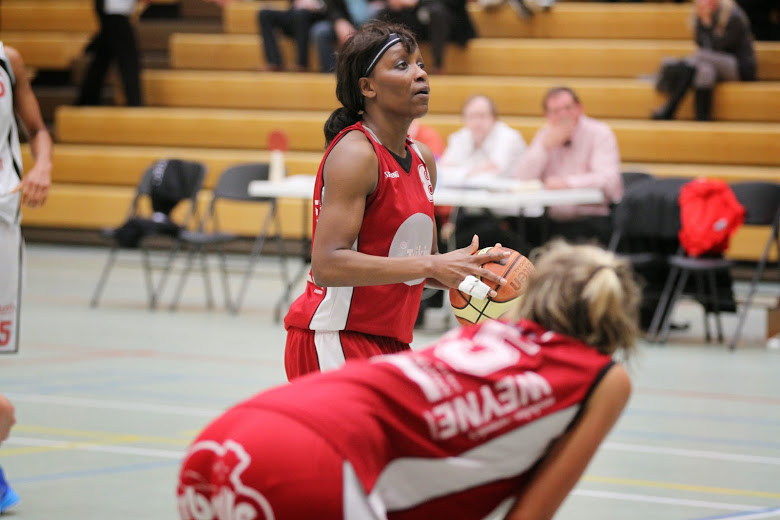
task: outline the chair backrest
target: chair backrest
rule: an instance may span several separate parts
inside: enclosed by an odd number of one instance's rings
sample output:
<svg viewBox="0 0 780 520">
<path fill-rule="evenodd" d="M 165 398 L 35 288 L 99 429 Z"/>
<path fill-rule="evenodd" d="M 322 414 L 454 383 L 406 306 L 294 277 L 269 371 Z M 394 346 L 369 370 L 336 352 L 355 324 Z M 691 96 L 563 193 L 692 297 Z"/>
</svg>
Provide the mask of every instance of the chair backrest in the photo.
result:
<svg viewBox="0 0 780 520">
<path fill-rule="evenodd" d="M 622 179 L 623 179 L 624 189 L 626 189 L 632 185 L 640 181 L 654 179 L 655 177 L 651 174 L 647 172 L 639 171 L 626 171 L 621 173 Z"/>
<path fill-rule="evenodd" d="M 189 206 L 181 225 L 188 226 L 197 215 L 197 197 L 205 179 L 207 171 L 206 165 L 200 162 L 176 159 L 181 165 L 181 185 L 180 190 L 181 200 L 186 200 Z M 140 217 L 139 201 L 143 197 L 151 197 L 155 175 L 160 169 L 165 167 L 169 159 L 161 159 L 151 164 L 144 172 L 136 188 L 136 192 L 128 213 L 128 218 Z"/>
<path fill-rule="evenodd" d="M 250 196 L 248 191 L 249 185 L 252 181 L 269 179 L 270 166 L 269 163 L 245 163 L 228 167 L 221 174 L 214 189 L 214 199 L 220 198 L 238 201 L 257 201 L 259 198 Z"/>
<path fill-rule="evenodd" d="M 780 184 L 771 182 L 736 182 L 729 185 L 740 203 L 745 208 L 746 212 L 744 224 L 748 225 L 765 226 L 772 225 L 780 213 Z"/>
<path fill-rule="evenodd" d="M 177 159 L 161 159 L 151 164 L 145 171 L 138 184 L 136 190 L 136 198 L 151 195 L 155 175 L 155 171 L 165 167 L 165 164 L 172 160 L 179 161 L 182 167 L 182 174 L 184 181 L 182 195 L 182 200 L 187 199 L 194 203 L 205 179 L 207 169 L 206 165 L 200 162 Z"/>
</svg>

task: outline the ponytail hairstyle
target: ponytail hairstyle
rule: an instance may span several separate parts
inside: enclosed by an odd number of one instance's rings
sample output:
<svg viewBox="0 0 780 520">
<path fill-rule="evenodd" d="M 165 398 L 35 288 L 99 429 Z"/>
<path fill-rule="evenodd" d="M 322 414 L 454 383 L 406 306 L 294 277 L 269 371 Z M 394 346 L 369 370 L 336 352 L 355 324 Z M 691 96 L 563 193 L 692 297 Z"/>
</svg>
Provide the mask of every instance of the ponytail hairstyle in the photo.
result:
<svg viewBox="0 0 780 520">
<path fill-rule="evenodd" d="M 412 52 L 418 45 L 414 37 L 405 27 L 381 21 L 373 21 L 360 28 L 346 41 L 337 58 L 336 71 L 336 95 L 342 106 L 332 112 L 323 128 L 327 146 L 341 130 L 361 120 L 365 105 L 359 82 L 362 77 L 370 76 L 373 71 L 372 64 L 381 57 L 390 38 L 398 38 L 408 52 Z"/>
<path fill-rule="evenodd" d="M 527 290 L 514 316 L 530 320 L 549 330 L 567 335 L 578 339 L 608 356 L 620 350 L 626 360 L 635 348 L 635 340 L 639 330 L 638 321 L 641 296 L 639 286 L 627 261 L 619 259 L 612 253 L 594 245 L 572 245 L 560 240 L 555 240 L 542 248 L 534 260 L 535 272 L 529 281 Z"/>
</svg>

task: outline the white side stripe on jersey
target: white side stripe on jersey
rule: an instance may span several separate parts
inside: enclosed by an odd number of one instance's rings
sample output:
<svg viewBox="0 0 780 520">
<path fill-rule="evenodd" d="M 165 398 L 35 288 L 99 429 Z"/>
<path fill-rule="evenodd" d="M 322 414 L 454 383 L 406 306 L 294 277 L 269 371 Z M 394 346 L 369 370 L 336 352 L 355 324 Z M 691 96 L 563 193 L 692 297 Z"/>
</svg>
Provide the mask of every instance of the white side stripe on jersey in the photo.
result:
<svg viewBox="0 0 780 520">
<path fill-rule="evenodd" d="M 370 494 L 370 500 L 372 504 L 376 501 L 383 503 L 387 511 L 403 510 L 423 503 L 429 500 L 498 480 L 512 477 L 523 473 L 536 463 L 548 447 L 549 442 L 563 433 L 580 408 L 578 404 L 534 421 L 525 426 L 509 432 L 458 456 L 438 459 L 406 458 L 397 459 L 390 463 L 380 476 Z M 518 446 L 524 446 L 523 450 L 517 450 Z"/>
</svg>

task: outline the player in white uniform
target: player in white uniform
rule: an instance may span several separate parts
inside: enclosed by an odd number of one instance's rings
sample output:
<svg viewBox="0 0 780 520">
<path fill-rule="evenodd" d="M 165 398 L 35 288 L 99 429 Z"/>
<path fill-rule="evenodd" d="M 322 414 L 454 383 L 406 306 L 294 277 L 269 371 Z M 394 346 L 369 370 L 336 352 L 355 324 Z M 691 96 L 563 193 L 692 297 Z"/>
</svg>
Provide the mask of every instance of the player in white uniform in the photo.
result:
<svg viewBox="0 0 780 520">
<path fill-rule="evenodd" d="M 37 207 L 45 203 L 49 189 L 51 174 L 52 140 L 44 124 L 38 103 L 33 92 L 20 54 L 14 48 L 6 47 L 0 41 L 0 352 L 17 352 L 19 342 L 19 321 L 21 298 L 23 243 L 21 233 L 21 206 Z M 17 117 L 26 131 L 35 163 L 24 176 L 17 124 Z M 0 512 L 18 503 L 18 496 L 7 486 L 0 469 Z"/>
</svg>

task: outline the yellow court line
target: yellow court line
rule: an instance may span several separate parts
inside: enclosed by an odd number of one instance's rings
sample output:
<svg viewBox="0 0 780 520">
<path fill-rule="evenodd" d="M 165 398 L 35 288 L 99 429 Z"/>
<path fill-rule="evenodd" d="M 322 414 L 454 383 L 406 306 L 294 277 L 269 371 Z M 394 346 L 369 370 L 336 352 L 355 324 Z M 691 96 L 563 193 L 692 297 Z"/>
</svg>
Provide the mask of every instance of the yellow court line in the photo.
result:
<svg viewBox="0 0 780 520">
<path fill-rule="evenodd" d="M 583 482 L 604 483 L 625 486 L 632 486 L 669 489 L 681 491 L 689 491 L 714 494 L 757 497 L 775 499 L 780 499 L 780 493 L 725 488 L 677 483 L 631 479 L 593 476 L 585 475 L 582 479 Z"/>
<path fill-rule="evenodd" d="M 73 442 L 55 446 L 32 446 L 16 448 L 3 448 L 1 452 L 3 457 L 51 452 L 56 451 L 64 451 L 77 449 L 83 446 L 92 445 L 109 445 L 110 443 L 77 442 L 76 442 Z"/>
<path fill-rule="evenodd" d="M 120 442 L 133 442 L 144 443 L 167 444 L 178 446 L 185 446 L 191 442 L 193 438 L 187 437 L 177 438 L 157 436 L 130 434 L 121 434 L 91 430 L 77 430 L 30 425 L 20 424 L 16 424 L 13 430 L 14 433 L 30 433 L 50 435 L 65 437 L 82 437 L 93 438 L 108 443 L 114 444 Z"/>
</svg>

